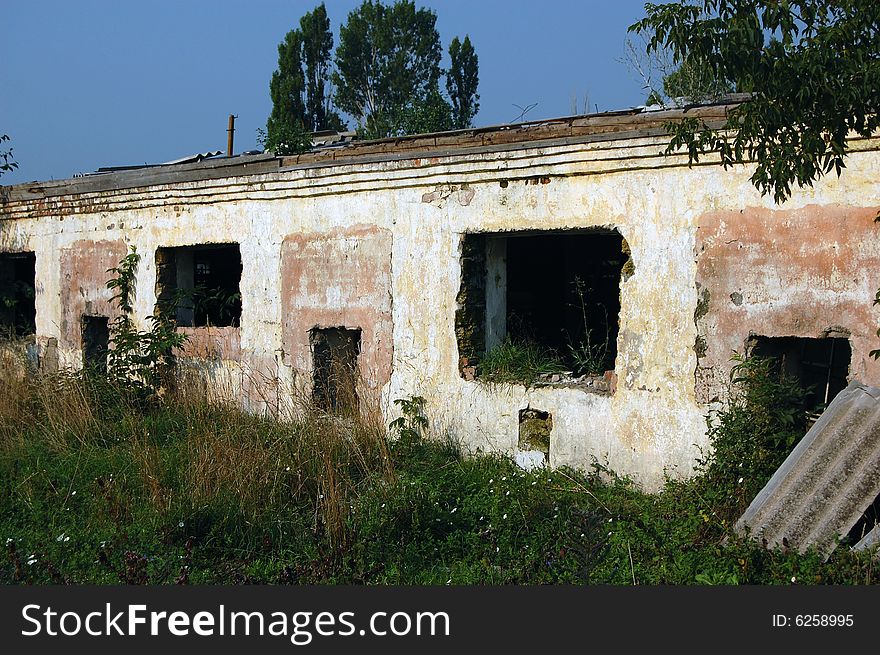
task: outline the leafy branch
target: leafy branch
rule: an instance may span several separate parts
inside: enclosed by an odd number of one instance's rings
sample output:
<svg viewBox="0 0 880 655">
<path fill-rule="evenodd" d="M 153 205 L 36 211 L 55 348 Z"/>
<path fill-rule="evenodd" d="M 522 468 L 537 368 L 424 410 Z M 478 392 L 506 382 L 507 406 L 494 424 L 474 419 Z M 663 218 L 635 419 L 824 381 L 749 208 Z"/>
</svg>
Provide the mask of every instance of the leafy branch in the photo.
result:
<svg viewBox="0 0 880 655">
<path fill-rule="evenodd" d="M 170 385 L 176 361 L 173 352 L 187 341 L 187 335 L 177 332 L 174 318 L 175 308 L 166 303 L 153 315 L 146 317 L 151 327 L 146 331 L 139 331 L 133 321 L 136 275 L 140 256 L 132 245 L 131 252 L 122 259 L 119 265 L 106 271 L 115 275 L 107 283 L 107 288 L 116 291 L 112 299 L 117 305 L 120 313 L 110 325 L 109 349 L 107 363 L 107 373 L 110 380 L 133 390 L 137 396 L 145 398 L 155 395 Z"/>
</svg>

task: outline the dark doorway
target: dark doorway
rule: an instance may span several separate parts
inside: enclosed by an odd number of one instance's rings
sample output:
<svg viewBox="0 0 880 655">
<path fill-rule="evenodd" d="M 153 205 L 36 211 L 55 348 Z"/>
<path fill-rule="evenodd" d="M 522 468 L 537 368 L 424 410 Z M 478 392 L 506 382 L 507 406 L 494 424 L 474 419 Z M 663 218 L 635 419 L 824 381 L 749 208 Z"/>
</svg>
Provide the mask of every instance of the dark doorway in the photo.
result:
<svg viewBox="0 0 880 655">
<path fill-rule="evenodd" d="M 313 404 L 322 411 L 345 413 L 356 411 L 358 406 L 357 389 L 358 356 L 360 352 L 361 329 L 333 328 L 316 328 L 310 331 L 310 340 L 313 358 Z"/>
<path fill-rule="evenodd" d="M 0 253 L 0 332 L 13 336 L 22 336 L 36 333 L 35 319 L 36 315 L 35 304 L 35 253 Z"/>
<path fill-rule="evenodd" d="M 109 349 L 109 318 L 104 316 L 82 316 L 82 340 L 83 364 L 86 371 L 104 375 L 107 371 L 107 356 Z"/>
</svg>

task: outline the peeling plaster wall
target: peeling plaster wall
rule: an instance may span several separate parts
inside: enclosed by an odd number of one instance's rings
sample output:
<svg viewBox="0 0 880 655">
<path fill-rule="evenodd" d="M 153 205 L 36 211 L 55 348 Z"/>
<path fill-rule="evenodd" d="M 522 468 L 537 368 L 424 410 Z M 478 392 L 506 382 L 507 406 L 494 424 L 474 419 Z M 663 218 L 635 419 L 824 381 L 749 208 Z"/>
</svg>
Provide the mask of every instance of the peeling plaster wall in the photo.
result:
<svg viewBox="0 0 880 655">
<path fill-rule="evenodd" d="M 82 364 L 82 316 L 107 316 L 111 323 L 119 314 L 115 303 L 111 302 L 114 292 L 105 285 L 113 275 L 107 270 L 119 265 L 120 260 L 126 256 L 128 249 L 122 239 L 106 240 L 94 240 L 81 239 L 60 250 L 60 307 L 61 313 L 58 339 L 59 355 L 63 364 L 79 368 Z"/>
<path fill-rule="evenodd" d="M 393 343 L 392 326 L 391 271 L 392 235 L 389 230 L 366 225 L 319 233 L 291 234 L 282 243 L 281 299 L 282 307 L 282 340 L 286 364 L 299 371 L 310 371 L 312 367 L 310 331 L 315 328 L 343 327 L 349 329 L 361 329 L 361 353 L 358 359 L 361 383 L 374 392 L 386 385 L 391 376 Z"/>
<path fill-rule="evenodd" d="M 239 242 L 243 259 L 241 327 L 194 331 L 186 365 L 218 393 L 255 412 L 275 411 L 312 375 L 307 331 L 316 325 L 362 328 L 362 372 L 375 384 L 388 421 L 394 416 L 396 397 L 426 396 L 433 427 L 473 450 L 516 451 L 519 410 L 529 407 L 552 413 L 550 464 L 589 467 L 594 458 L 656 490 L 666 473 L 687 475 L 705 442 L 707 401 L 722 397 L 717 380 L 726 377 L 728 351 L 741 345 L 749 330 L 815 335 L 832 324 L 842 324 L 853 333 L 853 373 L 876 385 L 878 369 L 866 356 L 879 317 L 872 305 L 878 253 L 872 220 L 880 203 L 880 157 L 873 142 L 850 156 L 843 178 L 825 180 L 793 197 L 781 211 L 751 187 L 748 168 L 686 167 L 682 158 L 658 156 L 663 138 L 647 137 L 597 143 L 533 146 L 510 152 L 299 168 L 275 173 L 174 184 L 0 205 L 0 250 L 35 250 L 37 265 L 37 342 L 59 339 L 65 364 L 76 366 L 80 356 L 70 321 L 86 302 L 103 303 L 104 269 L 116 264 L 131 244 L 144 256 L 137 277 L 136 312 L 142 328 L 155 303 L 155 248 L 200 244 Z M 460 246 L 462 233 L 616 227 L 631 248 L 635 274 L 622 281 L 616 393 L 608 397 L 575 389 L 492 387 L 460 378 L 455 331 L 456 296 L 461 279 Z M 707 289 L 710 302 L 696 321 L 699 297 Z M 744 296 L 741 306 L 730 303 L 734 290 Z"/>
<path fill-rule="evenodd" d="M 753 335 L 776 337 L 849 337 L 852 350 L 850 377 L 870 385 L 880 384 L 880 363 L 868 355 L 879 346 L 875 330 L 880 318 L 871 301 L 880 283 L 880 227 L 874 223 L 878 208 L 856 208 L 834 204 L 824 205 L 811 204 L 793 210 L 747 207 L 738 211 L 712 212 L 699 217 L 697 229 L 697 283 L 702 301 L 697 312 L 698 337 L 705 346 L 697 370 L 697 400 L 705 404 L 723 399 L 731 367 L 730 357 L 734 351 L 743 353 L 746 340 Z"/>
</svg>

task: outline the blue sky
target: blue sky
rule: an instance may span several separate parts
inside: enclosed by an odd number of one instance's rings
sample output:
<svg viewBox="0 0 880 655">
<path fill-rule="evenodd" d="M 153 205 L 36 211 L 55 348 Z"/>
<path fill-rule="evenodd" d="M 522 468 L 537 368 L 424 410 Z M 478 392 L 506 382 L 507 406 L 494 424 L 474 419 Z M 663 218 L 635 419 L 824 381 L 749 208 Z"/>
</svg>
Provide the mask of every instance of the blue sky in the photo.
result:
<svg viewBox="0 0 880 655">
<path fill-rule="evenodd" d="M 237 114 L 236 152 L 256 147 L 256 128 L 263 127 L 271 107 L 267 84 L 277 65 L 277 45 L 315 1 L 225 0 L 122 1 L 98 0 L 1 0 L 0 17 L 0 133 L 9 134 L 19 169 L 0 177 L 0 184 L 64 178 L 104 166 L 163 162 L 201 151 L 225 148 L 227 115 Z M 453 37 L 469 34 L 479 56 L 481 108 L 475 124 L 488 125 L 515 121 L 522 107 L 538 103 L 525 117 L 531 120 L 571 114 L 575 96 L 581 113 L 586 95 L 591 111 L 617 109 L 640 104 L 645 95 L 636 77 L 623 62 L 627 26 L 643 15 L 643 0 L 585 1 L 416 0 L 418 5 L 434 9 L 444 51 Z M 360 0 L 327 0 L 326 4 L 334 32 Z"/>
</svg>

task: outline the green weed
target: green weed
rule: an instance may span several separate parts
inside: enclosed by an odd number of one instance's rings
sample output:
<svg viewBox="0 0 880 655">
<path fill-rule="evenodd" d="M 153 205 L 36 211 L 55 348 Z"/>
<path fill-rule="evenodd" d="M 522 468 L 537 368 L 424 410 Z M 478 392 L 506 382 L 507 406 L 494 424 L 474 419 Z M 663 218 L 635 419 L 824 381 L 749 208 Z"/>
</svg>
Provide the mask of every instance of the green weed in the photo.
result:
<svg viewBox="0 0 880 655">
<path fill-rule="evenodd" d="M 504 342 L 492 349 L 480 360 L 478 370 L 478 379 L 489 383 L 533 385 L 543 373 L 560 373 L 566 370 L 564 364 L 555 352 L 532 341 L 514 341 L 507 337 Z"/>
</svg>

